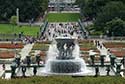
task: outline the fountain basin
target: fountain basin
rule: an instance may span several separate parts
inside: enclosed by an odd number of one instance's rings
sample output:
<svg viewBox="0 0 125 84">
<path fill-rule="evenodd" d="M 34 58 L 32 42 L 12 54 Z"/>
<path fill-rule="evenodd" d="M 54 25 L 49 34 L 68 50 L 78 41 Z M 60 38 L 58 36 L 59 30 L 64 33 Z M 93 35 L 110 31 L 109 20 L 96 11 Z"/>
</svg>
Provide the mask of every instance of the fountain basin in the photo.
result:
<svg viewBox="0 0 125 84">
<path fill-rule="evenodd" d="M 60 60 L 56 59 L 54 60 L 48 60 L 46 64 L 48 65 L 46 65 L 47 67 L 46 66 L 47 72 L 56 73 L 74 73 L 83 72 L 83 70 L 86 71 L 85 65 L 86 66 L 84 62 L 84 60 L 80 59 L 72 59 L 68 60 L 70 59 L 66 60 Z"/>
<path fill-rule="evenodd" d="M 81 70 L 81 63 L 79 61 L 73 60 L 72 61 L 68 60 L 63 60 L 59 61 L 61 60 L 57 60 L 55 61 L 51 61 L 51 71 L 49 72 L 58 73 L 74 73 L 82 71 Z"/>
<path fill-rule="evenodd" d="M 50 45 L 50 48 L 49 48 L 47 57 L 46 62 L 45 68 L 43 69 L 42 74 L 49 75 L 84 75 L 88 73 L 89 72 L 87 68 L 86 70 L 86 65 L 83 59 L 81 57 L 80 59 L 79 51 L 79 47 L 77 43 L 75 38 L 67 37 L 58 37 L 54 40 L 56 41 L 55 44 L 52 44 L 53 46 Z"/>
</svg>

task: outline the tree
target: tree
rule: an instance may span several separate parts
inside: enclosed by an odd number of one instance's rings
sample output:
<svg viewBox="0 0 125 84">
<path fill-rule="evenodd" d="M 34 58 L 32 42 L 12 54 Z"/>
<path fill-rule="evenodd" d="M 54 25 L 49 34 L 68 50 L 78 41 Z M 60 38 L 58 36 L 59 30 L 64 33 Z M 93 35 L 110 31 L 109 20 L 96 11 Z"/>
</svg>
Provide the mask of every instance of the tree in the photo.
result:
<svg viewBox="0 0 125 84">
<path fill-rule="evenodd" d="M 10 21 L 11 24 L 16 25 L 17 23 L 17 16 L 11 16 Z"/>
<path fill-rule="evenodd" d="M 125 21 L 124 21 L 119 18 L 116 18 L 106 23 L 105 31 L 109 31 L 108 35 L 111 36 L 125 36 Z"/>
<path fill-rule="evenodd" d="M 125 0 L 76 0 L 76 5 L 77 3 L 80 7 L 82 12 L 85 17 L 88 17 L 93 19 L 94 17 L 96 19 L 98 13 L 103 11 L 102 10 L 102 9 L 106 4 L 111 2 L 112 1 L 116 1 L 114 2 L 120 1 L 124 3 L 125 3 Z"/>
<path fill-rule="evenodd" d="M 80 7 L 82 11 L 82 13 L 83 13 L 85 17 L 94 18 L 96 17 L 97 13 L 97 12 L 101 11 L 101 7 L 105 5 L 109 0 L 76 0 L 76 2 Z"/>
<path fill-rule="evenodd" d="M 113 1 L 108 3 L 107 2 L 106 6 L 103 7 L 102 12 L 99 12 L 96 18 L 95 24 L 96 30 L 97 30 L 101 31 L 99 30 L 104 31 L 104 26 L 105 28 L 106 23 L 117 17 L 122 19 L 125 20 L 125 15 L 124 17 L 125 13 L 125 10 L 124 12 L 125 8 L 125 7 L 123 3 L 118 1 L 117 2 Z"/>
<path fill-rule="evenodd" d="M 47 9 L 48 5 L 48 0 L 1 0 L 0 3 L 0 21 L 5 21 L 9 22 L 9 18 L 10 20 L 11 16 L 16 15 L 16 9 L 18 8 L 20 9 L 19 13 L 20 17 L 19 16 L 21 22 L 22 21 L 28 21 L 32 19 L 32 18 L 36 19 L 39 15 L 44 15 L 44 13 Z"/>
</svg>

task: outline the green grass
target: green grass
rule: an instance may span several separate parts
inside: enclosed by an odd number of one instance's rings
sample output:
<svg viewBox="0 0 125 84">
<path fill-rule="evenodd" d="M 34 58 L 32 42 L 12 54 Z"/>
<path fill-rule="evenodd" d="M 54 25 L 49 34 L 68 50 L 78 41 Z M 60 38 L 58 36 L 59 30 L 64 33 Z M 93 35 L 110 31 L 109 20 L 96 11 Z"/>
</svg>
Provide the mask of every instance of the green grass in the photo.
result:
<svg viewBox="0 0 125 84">
<path fill-rule="evenodd" d="M 49 47 L 49 44 L 39 43 L 35 43 L 32 49 L 33 50 L 38 50 L 47 51 Z"/>
<path fill-rule="evenodd" d="M 120 77 L 79 77 L 75 78 L 77 77 L 65 76 L 52 76 L 48 77 L 38 77 L 24 78 L 17 79 L 5 80 L 0 79 L 0 84 L 125 84 L 125 79 Z"/>
<path fill-rule="evenodd" d="M 48 20 L 50 22 L 77 22 L 80 17 L 80 14 L 78 13 L 49 13 L 47 16 L 46 20 Z"/>
<path fill-rule="evenodd" d="M 0 34 L 12 34 L 16 33 L 17 34 L 21 32 L 24 32 L 24 35 L 35 36 L 37 35 L 37 31 L 38 33 L 40 28 L 37 26 L 30 26 L 32 27 L 28 26 L 24 26 L 18 27 L 20 26 L 14 26 L 10 24 L 0 24 Z"/>
<path fill-rule="evenodd" d="M 95 50 L 96 48 L 96 46 L 92 43 L 82 43 L 84 44 L 80 44 L 78 45 L 82 48 L 86 48 Z"/>
</svg>

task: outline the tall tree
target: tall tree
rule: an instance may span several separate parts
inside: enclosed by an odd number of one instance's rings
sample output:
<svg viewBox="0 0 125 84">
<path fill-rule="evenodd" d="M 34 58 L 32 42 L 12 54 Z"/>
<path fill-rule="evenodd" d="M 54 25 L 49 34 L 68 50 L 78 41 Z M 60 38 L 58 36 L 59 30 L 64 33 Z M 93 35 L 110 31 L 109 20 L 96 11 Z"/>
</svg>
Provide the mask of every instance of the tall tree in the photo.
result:
<svg viewBox="0 0 125 84">
<path fill-rule="evenodd" d="M 105 31 L 108 31 L 108 35 L 111 36 L 125 36 L 125 21 L 124 21 L 119 18 L 116 18 L 106 23 Z"/>
<path fill-rule="evenodd" d="M 97 31 L 98 30 L 104 30 L 104 28 L 106 24 L 106 22 L 108 22 L 117 17 L 123 19 L 121 20 L 125 20 L 125 10 L 124 12 L 125 8 L 125 7 L 123 3 L 119 1 L 115 2 L 117 1 L 113 1 L 108 3 L 107 2 L 106 6 L 103 7 L 102 12 L 99 12 L 96 19 L 95 23 Z"/>
<path fill-rule="evenodd" d="M 18 8 L 20 9 L 19 14 L 20 12 L 20 21 L 27 21 L 33 18 L 35 19 L 36 18 L 40 15 L 43 15 L 46 10 L 47 10 L 48 4 L 48 0 L 1 0 L 0 3 L 0 21 L 9 21 L 10 17 L 14 15 L 16 15 L 16 9 Z"/>
<path fill-rule="evenodd" d="M 102 8 L 108 3 L 112 1 L 120 1 L 124 3 L 125 3 L 125 0 L 76 0 L 76 4 L 78 4 L 79 5 L 81 9 L 83 14 L 84 14 L 85 17 L 96 18 L 97 17 L 97 13 L 100 12 L 102 12 Z"/>
</svg>

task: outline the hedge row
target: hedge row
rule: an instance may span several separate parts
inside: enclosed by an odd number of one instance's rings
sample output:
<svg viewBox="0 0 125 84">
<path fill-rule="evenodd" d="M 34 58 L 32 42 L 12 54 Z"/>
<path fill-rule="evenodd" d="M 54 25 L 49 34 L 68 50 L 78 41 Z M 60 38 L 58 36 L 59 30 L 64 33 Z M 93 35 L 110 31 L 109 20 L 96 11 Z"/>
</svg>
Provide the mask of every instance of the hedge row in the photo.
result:
<svg viewBox="0 0 125 84">
<path fill-rule="evenodd" d="M 120 77 L 78 77 L 64 76 L 51 76 L 47 77 L 38 77 L 24 78 L 14 79 L 8 80 L 0 79 L 0 84 L 125 84 L 125 79 Z"/>
</svg>

